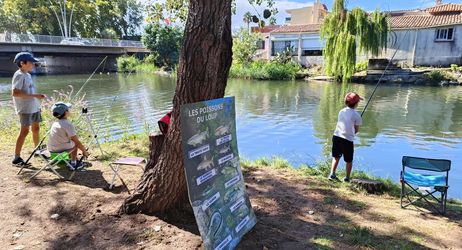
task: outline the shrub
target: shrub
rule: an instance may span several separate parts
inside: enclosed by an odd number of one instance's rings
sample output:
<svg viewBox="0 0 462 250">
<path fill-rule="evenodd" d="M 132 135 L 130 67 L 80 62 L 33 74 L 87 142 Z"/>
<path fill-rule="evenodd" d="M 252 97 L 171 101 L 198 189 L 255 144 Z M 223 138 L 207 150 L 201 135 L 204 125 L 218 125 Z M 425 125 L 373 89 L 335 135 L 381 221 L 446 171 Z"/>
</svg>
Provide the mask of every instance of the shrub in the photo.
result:
<svg viewBox="0 0 462 250">
<path fill-rule="evenodd" d="M 117 59 L 117 68 L 118 72 L 132 72 L 136 71 L 136 66 L 140 64 L 140 62 L 136 57 L 132 56 L 123 56 L 118 58 Z"/>
<path fill-rule="evenodd" d="M 296 78 L 297 74 L 301 69 L 301 67 L 298 63 L 290 62 L 285 64 L 281 64 L 273 61 L 255 61 L 249 64 L 245 64 L 233 63 L 233 64 L 230 70 L 229 77 L 232 78 L 252 79 L 263 80 L 292 80 Z"/>
<path fill-rule="evenodd" d="M 355 67 L 355 72 L 359 72 L 367 70 L 368 65 L 368 61 L 366 60 L 367 61 L 362 61 L 356 64 Z"/>
<path fill-rule="evenodd" d="M 434 82 L 448 81 L 452 81 L 456 80 L 454 77 L 446 72 L 438 70 L 434 70 L 430 72 L 425 74 L 426 78 L 431 81 Z"/>
<path fill-rule="evenodd" d="M 233 39 L 233 59 L 238 63 L 242 64 L 246 64 L 253 61 L 254 56 L 255 57 L 258 47 L 259 35 L 253 33 L 249 33 L 248 29 L 242 28 L 236 33 L 236 35 Z"/>
<path fill-rule="evenodd" d="M 458 70 L 458 65 L 456 64 L 451 64 L 450 67 L 451 67 L 451 71 L 453 72 L 457 72 Z"/>
</svg>

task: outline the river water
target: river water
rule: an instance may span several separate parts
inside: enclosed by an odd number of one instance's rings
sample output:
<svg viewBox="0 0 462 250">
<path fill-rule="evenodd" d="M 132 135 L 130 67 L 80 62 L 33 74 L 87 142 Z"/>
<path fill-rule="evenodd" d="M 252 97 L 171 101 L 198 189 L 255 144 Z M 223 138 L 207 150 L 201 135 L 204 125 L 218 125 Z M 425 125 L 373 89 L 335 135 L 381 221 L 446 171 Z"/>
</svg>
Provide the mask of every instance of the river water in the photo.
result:
<svg viewBox="0 0 462 250">
<path fill-rule="evenodd" d="M 360 168 L 374 175 L 390 177 L 398 182 L 401 165 L 401 157 L 405 155 L 434 158 L 444 158 L 452 161 L 449 183 L 449 197 L 462 198 L 462 87 L 423 87 L 408 85 L 383 85 L 378 90 L 364 117 L 364 122 L 356 142 L 354 168 Z M 306 163 L 311 164 L 328 156 L 330 152 L 330 142 L 337 119 L 338 112 L 343 106 L 343 98 L 346 92 L 355 91 L 368 98 L 374 86 L 370 85 L 293 81 L 272 81 L 230 80 L 225 94 L 236 97 L 238 145 L 241 157 L 248 159 L 255 159 L 262 156 L 282 156 L 295 165 Z M 174 78 L 140 74 L 125 75 L 113 74 L 111 75 L 95 75 L 83 90 L 95 123 L 114 138 L 120 137 L 124 133 L 138 133 L 148 130 L 157 129 L 156 121 L 173 107 L 171 101 L 175 88 Z M 89 75 L 67 75 L 65 76 L 44 76 L 34 77 L 39 92 L 52 95 L 54 90 L 69 90 L 68 84 L 79 90 Z M 10 92 L 10 78 L 0 78 L 0 102 L 4 104 L 11 101 Z M 358 107 L 359 112 L 364 106 L 365 102 Z"/>
</svg>

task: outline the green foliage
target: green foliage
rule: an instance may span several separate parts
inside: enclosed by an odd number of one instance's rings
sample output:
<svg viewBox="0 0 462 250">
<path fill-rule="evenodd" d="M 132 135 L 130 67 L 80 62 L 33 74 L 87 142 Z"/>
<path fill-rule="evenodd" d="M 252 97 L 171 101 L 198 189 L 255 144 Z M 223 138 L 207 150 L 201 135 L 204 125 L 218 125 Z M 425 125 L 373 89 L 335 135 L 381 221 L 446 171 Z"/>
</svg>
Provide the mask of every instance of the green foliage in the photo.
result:
<svg viewBox="0 0 462 250">
<path fill-rule="evenodd" d="M 166 67 L 170 68 L 177 64 L 179 60 L 179 56 L 180 48 L 182 41 L 182 32 L 180 28 L 166 25 L 154 24 L 150 24 L 145 27 L 145 32 L 142 38 L 142 41 L 147 48 L 151 50 L 151 52 L 155 59 L 155 65 L 161 67 Z"/>
<path fill-rule="evenodd" d="M 233 60 L 240 64 L 246 64 L 252 62 L 254 57 L 256 54 L 258 47 L 259 35 L 255 33 L 249 33 L 248 29 L 241 28 L 236 34 L 233 40 Z"/>
<path fill-rule="evenodd" d="M 136 67 L 140 64 L 140 62 L 136 57 L 132 56 L 123 56 L 118 58 L 117 59 L 117 68 L 118 72 L 134 72 L 136 71 Z"/>
<path fill-rule="evenodd" d="M 425 74 L 425 77 L 430 81 L 434 82 L 449 81 L 454 81 L 456 80 L 455 77 L 448 73 L 444 71 L 440 70 L 434 70 L 430 72 Z"/>
<path fill-rule="evenodd" d="M 382 48 L 386 48 L 389 28 L 386 15 L 381 13 L 377 9 L 371 16 L 359 8 L 355 8 L 351 11 L 345 10 L 345 0 L 335 0 L 334 5 L 333 12 L 326 16 L 320 32 L 321 38 L 326 41 L 323 55 L 326 74 L 346 81 L 350 79 L 354 72 L 355 68 L 357 52 L 362 53 L 371 53 L 374 57 L 378 55 Z"/>
<path fill-rule="evenodd" d="M 155 55 L 151 54 L 147 56 L 143 59 L 143 63 L 148 64 L 155 64 L 157 61 L 158 60 Z"/>
<path fill-rule="evenodd" d="M 230 70 L 229 77 L 232 78 L 253 79 L 262 80 L 285 80 L 289 79 L 292 80 L 296 78 L 297 74 L 301 69 L 301 67 L 299 64 L 291 62 L 286 64 L 280 64 L 276 62 L 260 61 L 255 61 L 249 64 L 243 64 L 233 63 Z"/>
<path fill-rule="evenodd" d="M 359 72 L 367 70 L 368 65 L 368 61 L 366 60 L 367 61 L 362 61 L 358 63 L 356 63 L 355 70 L 355 72 Z"/>
<path fill-rule="evenodd" d="M 147 19 L 148 23 L 173 22 L 185 23 L 187 19 L 188 10 L 189 4 L 189 0 L 170 0 L 160 1 L 150 0 L 147 5 L 148 15 Z M 252 21 L 261 25 L 264 24 L 263 19 L 268 19 L 268 23 L 275 24 L 276 22 L 276 17 L 275 17 L 278 12 L 277 8 L 275 6 L 275 0 L 248 0 L 249 4 L 254 7 L 254 15 L 244 15 L 244 22 L 248 24 Z M 256 6 L 262 6 L 265 5 L 266 7 L 262 14 L 258 13 Z M 232 11 L 234 15 L 236 12 L 236 4 L 235 0 L 232 0 Z"/>
<path fill-rule="evenodd" d="M 292 56 L 294 51 L 294 47 L 293 46 L 289 48 L 287 48 L 283 51 L 282 52 L 278 52 L 276 55 L 273 59 L 276 63 L 282 64 L 286 64 L 292 61 Z"/>
<path fill-rule="evenodd" d="M 115 31 L 116 37 L 129 36 L 135 35 L 139 33 L 138 27 L 141 25 L 143 19 L 142 12 L 143 6 L 138 0 L 116 1 L 86 0 L 67 0 L 66 4 L 67 16 L 67 23 L 70 19 L 70 14 L 74 8 L 72 19 L 72 31 L 71 36 L 90 37 L 103 37 L 105 29 Z M 62 19 L 59 7 L 60 0 L 51 0 L 51 5 L 49 0 L 4 0 L 0 2 L 0 32 L 6 31 L 18 33 L 24 33 L 29 32 L 34 34 L 53 35 L 62 35 L 60 27 L 54 11 L 56 11 L 61 21 Z"/>
<path fill-rule="evenodd" d="M 457 72 L 459 69 L 459 68 L 457 64 L 451 64 L 450 67 L 451 67 L 451 71 L 453 72 Z"/>
</svg>

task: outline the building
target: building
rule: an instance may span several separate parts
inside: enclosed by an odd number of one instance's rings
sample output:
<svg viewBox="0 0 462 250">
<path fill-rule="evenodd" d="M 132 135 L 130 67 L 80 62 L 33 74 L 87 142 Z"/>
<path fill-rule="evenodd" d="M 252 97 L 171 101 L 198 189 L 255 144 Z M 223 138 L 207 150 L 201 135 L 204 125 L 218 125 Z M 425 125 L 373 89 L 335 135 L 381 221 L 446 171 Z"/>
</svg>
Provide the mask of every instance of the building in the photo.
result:
<svg viewBox="0 0 462 250">
<path fill-rule="evenodd" d="M 462 65 L 462 4 L 442 4 L 442 0 L 436 0 L 436 6 L 424 9 L 388 11 L 391 29 L 388 47 L 382 57 L 391 58 L 396 50 L 398 50 L 394 59 L 407 66 L 448 66 L 452 64 Z M 291 48 L 295 60 L 306 67 L 323 64 L 322 53 L 324 45 L 320 38 L 319 33 L 322 21 L 327 13 L 327 7 L 317 1 L 313 6 L 288 11 L 291 16 L 285 25 L 268 30 L 264 35 L 265 39 L 265 46 L 259 53 L 262 59 L 271 59 L 278 53 Z M 318 19 L 312 19 L 315 15 Z"/>
<path fill-rule="evenodd" d="M 321 23 L 324 18 L 328 13 L 328 9 L 326 5 L 320 3 L 320 0 L 316 0 L 316 2 L 311 6 L 295 9 L 285 10 L 291 16 L 286 18 L 286 25 L 298 25 L 317 24 Z"/>
<path fill-rule="evenodd" d="M 322 64 L 322 50 L 324 46 L 320 39 L 319 34 L 320 26 L 328 12 L 328 8 L 318 0 L 313 5 L 297 9 L 286 10 L 290 17 L 286 18 L 286 24 L 282 26 L 273 26 L 269 29 L 257 30 L 254 31 L 262 33 L 263 45 L 258 52 L 258 56 L 259 58 L 268 60 L 287 49 L 291 49 L 295 60 L 306 66 Z"/>
<path fill-rule="evenodd" d="M 448 66 L 452 64 L 462 65 L 462 4 L 442 4 L 438 0 L 436 6 L 422 10 L 402 11 L 395 11 L 390 13 L 390 23 L 392 28 L 386 57 L 391 58 L 394 51 L 398 50 L 394 60 L 399 61 L 408 66 Z"/>
</svg>

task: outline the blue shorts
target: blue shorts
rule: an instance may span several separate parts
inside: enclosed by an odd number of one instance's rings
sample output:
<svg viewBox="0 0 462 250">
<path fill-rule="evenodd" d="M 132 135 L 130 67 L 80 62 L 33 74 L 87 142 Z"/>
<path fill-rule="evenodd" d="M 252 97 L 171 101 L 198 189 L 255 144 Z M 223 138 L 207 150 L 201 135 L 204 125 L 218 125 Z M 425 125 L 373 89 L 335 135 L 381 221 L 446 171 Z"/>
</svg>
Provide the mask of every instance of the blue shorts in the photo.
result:
<svg viewBox="0 0 462 250">
<path fill-rule="evenodd" d="M 31 126 L 32 123 L 38 123 L 42 122 L 42 119 L 41 112 L 35 112 L 37 113 L 27 114 L 19 114 L 20 120 L 21 127 L 22 126 Z"/>
</svg>

